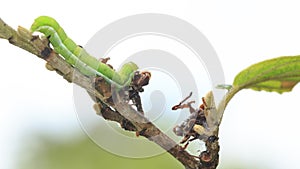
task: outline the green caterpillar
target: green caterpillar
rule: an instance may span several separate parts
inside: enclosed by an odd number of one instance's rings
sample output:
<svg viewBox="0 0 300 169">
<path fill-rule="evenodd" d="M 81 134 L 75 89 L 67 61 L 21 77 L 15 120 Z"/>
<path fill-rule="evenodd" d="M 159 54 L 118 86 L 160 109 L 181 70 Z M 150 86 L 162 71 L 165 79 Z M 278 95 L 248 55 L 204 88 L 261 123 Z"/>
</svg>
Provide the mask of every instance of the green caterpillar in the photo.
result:
<svg viewBox="0 0 300 169">
<path fill-rule="evenodd" d="M 33 32 L 37 31 L 42 33 L 48 38 L 54 49 L 58 53 L 70 64 L 77 68 L 79 71 L 87 76 L 93 76 L 98 75 L 104 78 L 108 82 L 115 85 L 119 88 L 130 85 L 134 72 L 139 68 L 135 63 L 131 62 L 124 64 L 121 69 L 117 72 L 107 65 L 99 61 L 95 58 L 89 54 L 88 54 L 86 50 L 79 46 L 72 40 L 67 36 L 65 32 L 60 26 L 56 20 L 48 16 L 41 16 L 36 18 L 34 22 L 31 27 L 31 31 Z"/>
</svg>

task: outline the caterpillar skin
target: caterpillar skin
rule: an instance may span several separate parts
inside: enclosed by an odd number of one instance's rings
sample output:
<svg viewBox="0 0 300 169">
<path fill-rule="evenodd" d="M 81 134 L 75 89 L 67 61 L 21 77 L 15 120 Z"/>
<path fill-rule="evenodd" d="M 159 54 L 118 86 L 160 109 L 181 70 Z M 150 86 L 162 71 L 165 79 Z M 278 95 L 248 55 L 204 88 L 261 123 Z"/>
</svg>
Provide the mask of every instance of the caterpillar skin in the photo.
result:
<svg viewBox="0 0 300 169">
<path fill-rule="evenodd" d="M 79 46 L 72 40 L 67 36 L 65 32 L 60 26 L 56 20 L 48 16 L 41 16 L 36 18 L 34 22 L 31 27 L 31 31 L 33 32 L 37 31 L 43 33 L 49 40 L 55 51 L 61 55 L 67 62 L 75 67 L 82 73 L 88 76 L 92 76 L 99 75 L 111 84 L 113 84 L 120 88 L 129 85 L 131 81 L 132 77 L 134 73 L 138 68 L 138 67 L 135 63 L 131 62 L 125 64 L 121 67 L 120 71 L 117 72 L 111 68 L 107 65 L 99 61 L 95 58 L 86 52 L 86 50 Z"/>
</svg>

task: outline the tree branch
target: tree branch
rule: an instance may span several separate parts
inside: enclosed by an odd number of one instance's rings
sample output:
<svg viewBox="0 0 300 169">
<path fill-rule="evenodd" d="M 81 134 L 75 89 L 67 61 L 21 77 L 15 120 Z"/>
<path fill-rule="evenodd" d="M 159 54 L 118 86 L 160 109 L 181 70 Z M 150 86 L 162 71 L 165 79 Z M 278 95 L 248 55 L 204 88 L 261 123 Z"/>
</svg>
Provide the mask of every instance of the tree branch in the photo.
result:
<svg viewBox="0 0 300 169">
<path fill-rule="evenodd" d="M 19 27 L 17 32 L 0 19 L 0 38 L 6 39 L 10 43 L 23 49 L 39 57 L 47 62 L 46 66 L 48 70 L 56 71 L 60 75 L 69 82 L 75 83 L 88 91 L 90 95 L 94 96 L 94 100 L 96 103 L 94 107 L 97 113 L 107 120 L 114 121 L 120 124 L 125 130 L 134 131 L 139 135 L 146 137 L 149 140 L 154 142 L 167 151 L 182 163 L 186 168 L 193 169 L 209 169 L 216 168 L 218 161 L 218 153 L 219 149 L 217 140 L 210 140 L 206 141 L 207 148 L 206 153 L 201 153 L 199 160 L 191 155 L 169 137 L 161 131 L 155 125 L 125 102 L 118 98 L 113 102 L 105 95 L 111 95 L 112 93 L 107 94 L 95 89 L 95 79 L 87 77 L 82 74 L 69 64 L 61 57 L 50 48 L 47 41 L 41 39 L 37 36 L 33 36 L 26 28 Z M 100 89 L 104 89 L 108 87 L 106 83 L 101 83 Z M 205 158 L 212 156 L 213 154 L 213 159 Z M 212 160 L 215 163 L 210 164 Z"/>
</svg>

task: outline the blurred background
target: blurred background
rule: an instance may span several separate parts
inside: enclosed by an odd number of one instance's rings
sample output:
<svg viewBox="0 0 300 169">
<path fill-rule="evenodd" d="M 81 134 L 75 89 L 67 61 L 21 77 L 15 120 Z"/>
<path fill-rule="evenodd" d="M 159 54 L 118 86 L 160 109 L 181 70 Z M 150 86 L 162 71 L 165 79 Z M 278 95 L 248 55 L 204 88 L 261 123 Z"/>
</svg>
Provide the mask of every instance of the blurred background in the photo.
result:
<svg viewBox="0 0 300 169">
<path fill-rule="evenodd" d="M 56 0 L 45 2 L 31 0 L 27 1 L 10 0 L 1 2 L 0 17 L 11 26 L 15 28 L 19 25 L 29 28 L 35 18 L 41 15 L 49 15 L 59 20 L 65 30 L 74 41 L 83 45 L 100 29 L 110 23 L 123 17 L 141 13 L 160 13 L 172 15 L 187 21 L 199 29 L 209 40 L 218 54 L 223 67 L 227 84 L 232 83 L 235 75 L 243 69 L 252 64 L 270 58 L 287 55 L 299 55 L 300 51 L 298 40 L 300 36 L 299 14 L 297 1 L 283 1 L 269 2 L 256 0 L 247 2 L 243 2 L 235 0 L 223 1 L 175 0 L 157 1 L 139 1 L 135 0 L 121 1 L 116 0 L 95 2 L 89 0 L 70 3 Z M 138 159 L 128 158 L 115 155 L 100 148 L 86 135 L 78 120 L 73 100 L 73 85 L 68 83 L 55 73 L 45 69 L 45 62 L 29 53 L 11 45 L 6 40 L 0 40 L 1 61 L 0 72 L 1 78 L 0 89 L 0 169 L 47 169 L 54 168 L 58 169 L 69 168 L 77 169 L 116 168 L 179 168 L 184 168 L 174 158 L 164 153 L 155 157 Z M 244 90 L 234 97 L 226 110 L 220 130 L 220 169 L 271 169 L 298 168 L 298 157 L 300 157 L 300 138 L 298 134 L 299 125 L 299 85 L 290 93 L 281 94 Z M 175 104 L 182 98 L 174 96 Z M 122 144 L 122 140 L 111 140 L 113 141 Z M 208 89 L 199 92 L 204 95 Z"/>
</svg>

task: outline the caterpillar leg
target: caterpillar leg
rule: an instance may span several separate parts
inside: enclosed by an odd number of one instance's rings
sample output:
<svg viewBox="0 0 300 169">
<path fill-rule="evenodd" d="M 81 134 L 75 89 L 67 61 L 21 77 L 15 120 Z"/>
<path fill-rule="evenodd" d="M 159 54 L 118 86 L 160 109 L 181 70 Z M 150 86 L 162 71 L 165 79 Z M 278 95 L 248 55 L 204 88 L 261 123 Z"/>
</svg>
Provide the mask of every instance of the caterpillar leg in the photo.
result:
<svg viewBox="0 0 300 169">
<path fill-rule="evenodd" d="M 110 57 L 105 57 L 107 58 L 100 58 L 100 60 L 101 62 L 106 64 L 110 59 Z"/>
<path fill-rule="evenodd" d="M 113 66 L 107 63 L 110 59 L 110 57 L 105 57 L 107 58 L 102 58 L 98 59 L 101 60 L 99 61 L 107 65 L 112 69 L 113 69 Z"/>
</svg>

